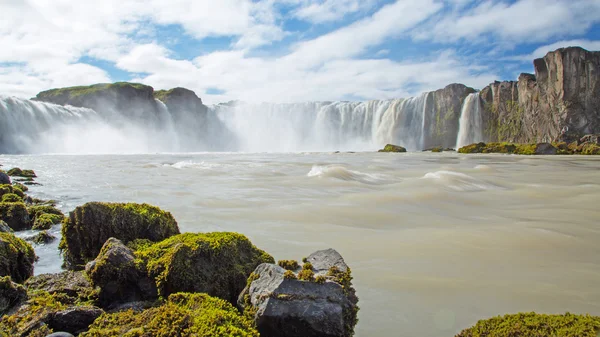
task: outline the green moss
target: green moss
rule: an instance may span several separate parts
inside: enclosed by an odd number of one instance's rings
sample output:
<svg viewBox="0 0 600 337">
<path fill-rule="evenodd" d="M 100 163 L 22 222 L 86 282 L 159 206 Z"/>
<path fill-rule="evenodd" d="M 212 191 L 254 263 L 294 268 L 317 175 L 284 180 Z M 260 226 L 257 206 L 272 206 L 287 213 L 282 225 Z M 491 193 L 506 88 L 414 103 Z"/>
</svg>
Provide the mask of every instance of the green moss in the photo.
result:
<svg viewBox="0 0 600 337">
<path fill-rule="evenodd" d="M 7 194 L 15 194 L 21 198 L 21 199 L 25 196 L 23 191 L 15 185 L 3 184 L 1 185 L 0 186 L 0 197 L 1 197 Z"/>
<path fill-rule="evenodd" d="M 406 152 L 406 149 L 403 147 L 391 144 L 387 144 L 384 148 L 378 151 L 379 152 L 398 152 L 396 153 L 402 152 Z"/>
<path fill-rule="evenodd" d="M 313 270 L 309 269 L 302 269 L 298 274 L 298 278 L 299 280 L 311 282 L 314 281 L 314 274 Z"/>
<path fill-rule="evenodd" d="M 50 214 L 57 215 L 64 218 L 64 214 L 57 208 L 53 206 L 47 205 L 36 205 L 34 206 L 30 206 L 26 208 L 28 212 L 34 221 L 37 217 L 38 217 L 44 214 Z"/>
<path fill-rule="evenodd" d="M 315 282 L 321 284 L 325 283 L 326 281 L 326 277 L 322 275 L 318 275 L 315 279 Z"/>
<path fill-rule="evenodd" d="M 172 293 L 179 292 L 203 292 L 228 300 L 232 303 L 236 302 L 239 294 L 247 283 L 248 278 L 257 266 L 263 263 L 274 263 L 274 259 L 267 253 L 257 248 L 242 234 L 226 232 L 216 233 L 187 233 L 171 237 L 163 241 L 136 251 L 136 256 L 138 263 L 146 266 L 148 274 L 156 283 L 160 295 L 165 297 Z"/>
<path fill-rule="evenodd" d="M 580 152 L 584 155 L 600 155 L 600 145 L 592 143 L 585 143 L 581 148 Z"/>
<path fill-rule="evenodd" d="M 313 269 L 313 265 L 309 262 L 305 262 L 302 267 L 303 270 L 311 270 Z"/>
<path fill-rule="evenodd" d="M 13 182 L 12 186 L 14 187 L 12 188 L 16 188 L 22 191 L 22 192 L 26 192 L 30 189 L 28 187 L 22 184 L 17 182 Z"/>
<path fill-rule="evenodd" d="M 13 168 L 9 170 L 8 169 L 7 174 L 10 176 L 15 176 L 27 178 L 36 178 L 37 176 L 33 170 L 23 170 L 19 168 Z"/>
<path fill-rule="evenodd" d="M 278 263 L 279 266 L 287 270 L 295 270 L 299 268 L 299 265 L 297 261 L 295 260 L 279 260 Z"/>
<path fill-rule="evenodd" d="M 49 229 L 54 225 L 59 224 L 63 221 L 64 217 L 60 215 L 54 214 L 45 213 L 36 217 L 32 229 L 37 230 L 45 230 Z"/>
<path fill-rule="evenodd" d="M 154 91 L 153 95 L 155 99 L 157 99 L 163 102 L 163 103 L 167 103 L 170 96 L 173 93 L 174 89 L 169 89 L 171 90 L 162 90 Z"/>
<path fill-rule="evenodd" d="M 64 304 L 71 305 L 97 305 L 98 295 L 98 289 L 91 286 L 89 281 L 82 272 L 65 271 L 57 274 L 45 274 L 37 275 L 27 280 L 24 284 L 31 296 L 41 293 L 49 293 L 57 300 Z"/>
<path fill-rule="evenodd" d="M 112 314 L 105 314 L 98 318 L 90 327 L 89 331 L 80 335 L 82 337 L 127 336 L 150 337 L 170 337 L 181 336 L 210 337 L 214 336 L 219 337 L 233 336 L 240 337 L 259 337 L 258 333 L 254 328 L 251 321 L 239 314 L 231 304 L 221 299 L 211 297 L 205 294 L 191 294 L 177 293 L 170 296 L 164 305 L 137 313 L 131 310 Z"/>
<path fill-rule="evenodd" d="M 290 270 L 286 270 L 283 276 L 285 280 L 286 279 L 297 279 L 297 277 L 294 272 Z"/>
<path fill-rule="evenodd" d="M 0 202 L 0 220 L 4 221 L 15 231 L 28 229 L 31 227 L 30 218 L 26 207 L 24 203 L 20 202 Z"/>
<path fill-rule="evenodd" d="M 533 313 L 522 313 L 510 315 L 500 316 L 480 321 L 474 326 L 459 333 L 457 337 L 540 337 L 550 336 L 555 337 L 597 337 L 600 332 L 600 317 L 596 317 L 587 315 L 575 315 L 568 313 L 564 315 L 552 315 L 538 314 Z"/>
<path fill-rule="evenodd" d="M 11 233 L 0 232 L 0 276 L 11 276 L 14 282 L 21 283 L 33 275 L 33 264 L 36 260 L 36 256 L 32 247 L 26 242 Z"/>
<path fill-rule="evenodd" d="M 0 321 L 0 331 L 5 331 L 11 336 L 42 337 L 54 332 L 45 325 L 51 321 L 53 313 L 68 308 L 65 304 L 60 302 L 57 298 L 46 292 L 39 292 L 29 299 L 25 305 L 21 306 L 15 314 L 8 316 L 4 316 Z"/>
<path fill-rule="evenodd" d="M 1 202 L 10 202 L 8 203 L 14 202 L 23 202 L 23 199 L 19 196 L 16 194 L 12 193 L 8 193 L 3 195 L 2 194 Z"/>
<path fill-rule="evenodd" d="M 57 238 L 56 237 L 46 231 L 43 231 L 34 236 L 32 241 L 37 244 L 46 244 L 51 242 L 55 240 Z"/>
<path fill-rule="evenodd" d="M 345 293 L 350 299 L 354 303 L 358 303 L 358 298 L 356 297 L 355 290 L 353 287 L 352 282 L 353 277 L 352 276 L 351 270 L 348 266 L 346 271 L 341 270 L 335 266 L 332 266 L 328 271 L 327 276 L 333 281 L 341 285 Z M 357 304 L 353 309 L 344 311 L 345 322 L 347 331 L 352 331 L 358 322 L 358 312 L 360 309 Z"/>
<path fill-rule="evenodd" d="M 458 150 L 459 153 L 497 153 L 508 154 L 531 155 L 535 155 L 538 148 L 538 144 L 516 144 L 504 142 L 495 142 L 485 143 L 481 142 L 479 143 L 471 144 L 463 147 Z"/>
<path fill-rule="evenodd" d="M 105 83 L 97 84 L 89 86 L 80 86 L 70 87 L 48 90 L 49 91 L 40 92 L 36 97 L 45 98 L 50 98 L 60 96 L 67 96 L 72 99 L 79 96 L 83 96 L 93 94 L 98 92 L 117 88 L 130 87 L 140 90 L 146 90 L 151 87 L 147 86 L 143 84 L 136 83 L 122 82 L 117 82 L 115 83 Z"/>
<path fill-rule="evenodd" d="M 441 147 L 435 147 L 431 149 L 431 153 L 432 152 L 436 153 L 443 152 L 443 148 Z"/>
<path fill-rule="evenodd" d="M 118 239 L 126 244 L 137 239 L 147 239 L 154 242 L 163 240 L 173 235 L 179 234 L 179 229 L 176 222 L 171 213 L 164 211 L 157 207 L 146 204 L 124 203 L 108 203 L 92 202 L 76 208 L 65 221 L 63 225 L 61 242 L 59 246 L 65 259 L 66 267 L 73 269 L 79 269 L 86 263 L 94 259 L 108 238 L 113 237 Z"/>
</svg>

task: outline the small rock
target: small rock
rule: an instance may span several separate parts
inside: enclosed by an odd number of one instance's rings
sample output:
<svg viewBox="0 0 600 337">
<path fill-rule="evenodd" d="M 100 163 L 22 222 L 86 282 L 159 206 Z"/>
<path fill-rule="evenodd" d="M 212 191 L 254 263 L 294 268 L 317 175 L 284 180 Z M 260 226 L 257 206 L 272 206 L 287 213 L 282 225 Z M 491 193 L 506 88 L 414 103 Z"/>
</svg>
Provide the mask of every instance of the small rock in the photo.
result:
<svg viewBox="0 0 600 337">
<path fill-rule="evenodd" d="M 71 307 L 53 314 L 50 325 L 55 330 L 64 331 L 76 334 L 86 331 L 91 324 L 101 315 L 105 312 L 99 308 L 92 306 L 74 306 L 76 307 Z"/>
<path fill-rule="evenodd" d="M 378 152 L 393 152 L 400 153 L 407 152 L 405 148 L 401 146 L 391 144 L 387 144 L 384 148 L 384 149 L 379 150 Z"/>
<path fill-rule="evenodd" d="M 37 244 L 47 244 L 53 242 L 56 238 L 55 236 L 51 234 L 46 231 L 42 231 L 34 236 L 28 238 L 25 240 L 33 242 Z"/>
</svg>

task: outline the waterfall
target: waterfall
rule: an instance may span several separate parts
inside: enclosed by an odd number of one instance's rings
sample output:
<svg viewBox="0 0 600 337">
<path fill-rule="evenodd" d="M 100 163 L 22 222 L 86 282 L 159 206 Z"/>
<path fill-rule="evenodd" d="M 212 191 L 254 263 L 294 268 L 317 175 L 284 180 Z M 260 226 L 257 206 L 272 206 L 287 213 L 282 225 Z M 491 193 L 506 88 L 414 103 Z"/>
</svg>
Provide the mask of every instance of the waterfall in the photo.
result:
<svg viewBox="0 0 600 337">
<path fill-rule="evenodd" d="M 482 109 L 479 93 L 472 93 L 467 96 L 464 102 L 461 110 L 461 114 L 459 122 L 459 130 L 457 138 L 456 148 L 457 150 L 461 147 L 478 142 L 483 141 L 483 132 Z"/>
<path fill-rule="evenodd" d="M 413 98 L 359 102 L 315 102 L 284 104 L 250 104 L 218 105 L 210 107 L 207 111 L 188 111 L 180 109 L 171 112 L 160 100 L 146 105 L 133 116 L 126 111 L 114 111 L 108 108 L 102 113 L 91 109 L 63 106 L 12 97 L 0 96 L 0 153 L 136 153 L 226 151 L 258 152 L 349 151 L 374 151 L 389 143 L 399 144 L 410 150 L 420 150 L 425 147 L 431 134 L 430 125 L 436 114 L 433 93 L 425 93 Z"/>
</svg>

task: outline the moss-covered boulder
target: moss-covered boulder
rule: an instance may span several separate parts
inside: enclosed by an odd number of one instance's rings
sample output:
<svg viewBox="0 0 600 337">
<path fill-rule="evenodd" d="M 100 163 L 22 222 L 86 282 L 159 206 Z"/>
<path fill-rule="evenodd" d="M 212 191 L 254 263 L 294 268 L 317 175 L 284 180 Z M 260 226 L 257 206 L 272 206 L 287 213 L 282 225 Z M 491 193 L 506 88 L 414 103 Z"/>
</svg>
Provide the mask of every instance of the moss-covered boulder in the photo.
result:
<svg viewBox="0 0 600 337">
<path fill-rule="evenodd" d="M 295 269 L 287 270 L 275 264 L 263 264 L 256 268 L 247 281 L 247 286 L 238 298 L 238 306 L 243 309 L 245 315 L 254 321 L 262 337 L 315 337 L 319 336 L 336 337 L 351 337 L 354 333 L 354 328 L 358 321 L 358 299 L 352 284 L 351 271 L 339 253 L 331 248 L 313 253 L 307 258 L 299 272 Z"/>
<path fill-rule="evenodd" d="M 138 239 L 145 239 L 156 242 L 180 233 L 177 223 L 171 214 L 157 207 L 146 204 L 124 203 L 112 203 L 92 202 L 76 208 L 63 223 L 61 243 L 59 247 L 63 253 L 66 267 L 70 269 L 82 269 L 86 263 L 96 258 L 106 240 L 112 237 L 116 238 L 126 243 Z"/>
<path fill-rule="evenodd" d="M 458 150 L 459 153 L 467 154 L 474 153 L 495 153 L 508 154 L 531 155 L 554 155 L 558 153 L 558 149 L 551 144 L 547 143 L 529 144 L 518 144 L 502 142 L 485 143 L 481 142 L 468 145 L 463 147 Z"/>
<path fill-rule="evenodd" d="M 63 221 L 64 217 L 60 215 L 54 214 L 45 213 L 40 215 L 36 216 L 33 224 L 32 229 L 37 230 L 46 230 L 50 229 L 53 225 L 59 224 Z"/>
<path fill-rule="evenodd" d="M 187 233 L 175 236 L 161 242 L 151 245 L 142 242 L 137 244 L 135 255 L 138 260 L 145 265 L 149 276 L 155 280 L 159 295 L 166 297 L 170 294 L 178 292 L 202 292 L 236 303 L 239 294 L 245 287 L 247 278 L 257 266 L 263 263 L 274 263 L 273 257 L 256 247 L 243 234 L 225 232 L 199 234 Z"/>
<path fill-rule="evenodd" d="M 221 299 L 211 297 L 205 294 L 192 294 L 179 293 L 170 295 L 167 302 L 163 305 L 140 312 L 135 312 L 131 310 L 110 314 L 105 314 L 100 317 L 92 324 L 87 332 L 79 337 L 132 336 L 141 337 L 161 337 L 184 336 L 207 337 L 259 337 L 258 333 L 253 327 L 251 322 L 239 314 L 231 304 Z"/>
<path fill-rule="evenodd" d="M 4 185 L 0 185 L 0 197 L 3 197 L 4 195 L 11 194 L 15 194 L 21 198 L 21 199 L 25 197 L 24 191 L 17 185 L 3 184 Z"/>
<path fill-rule="evenodd" d="M 600 333 L 600 317 L 585 315 L 574 315 L 569 313 L 562 315 L 551 315 L 531 313 L 520 313 L 510 315 L 500 316 L 480 321 L 473 327 L 466 329 L 459 333 L 456 337 L 544 337 L 548 336 L 557 337 L 597 337 Z"/>
<path fill-rule="evenodd" d="M 21 283 L 33 275 L 33 265 L 36 259 L 36 256 L 32 247 L 26 242 L 10 233 L 0 233 L 0 276 L 10 276 L 14 282 Z"/>
<path fill-rule="evenodd" d="M 56 240 L 56 237 L 50 233 L 44 230 L 31 237 L 26 239 L 27 240 L 39 245 L 46 244 L 48 244 Z"/>
<path fill-rule="evenodd" d="M 136 263 L 133 251 L 118 240 L 114 238 L 109 238 L 102 248 L 97 258 L 86 265 L 86 273 L 91 281 L 93 286 L 99 289 L 99 299 L 98 303 L 105 308 L 111 308 L 117 306 L 122 303 L 151 300 L 155 300 L 158 296 L 155 281 L 147 276 L 146 270 L 143 264 Z"/>
<path fill-rule="evenodd" d="M 33 170 L 23 170 L 19 168 L 13 168 L 9 170 L 8 169 L 7 174 L 10 176 L 22 177 L 27 178 L 36 178 L 37 176 Z"/>
<path fill-rule="evenodd" d="M 378 151 L 379 152 L 392 152 L 401 153 L 406 152 L 406 148 L 405 148 L 401 146 L 391 144 L 387 144 L 384 148 Z"/>
<path fill-rule="evenodd" d="M 23 192 L 27 192 L 29 189 L 28 187 L 18 182 L 13 182 L 12 184 L 13 188 L 16 188 Z"/>
<path fill-rule="evenodd" d="M 23 199 L 19 196 L 17 194 L 11 193 L 6 193 L 8 194 L 4 194 L 1 198 L 1 200 L 0 202 L 23 202 Z"/>
<path fill-rule="evenodd" d="M 0 277 L 0 317 L 7 313 L 21 303 L 27 299 L 27 292 L 23 286 L 13 282 L 9 276 Z"/>
<path fill-rule="evenodd" d="M 31 227 L 30 219 L 29 214 L 26 207 L 24 203 L 20 202 L 0 202 L 0 219 L 6 222 L 12 229 L 16 231 L 30 229 Z"/>
</svg>

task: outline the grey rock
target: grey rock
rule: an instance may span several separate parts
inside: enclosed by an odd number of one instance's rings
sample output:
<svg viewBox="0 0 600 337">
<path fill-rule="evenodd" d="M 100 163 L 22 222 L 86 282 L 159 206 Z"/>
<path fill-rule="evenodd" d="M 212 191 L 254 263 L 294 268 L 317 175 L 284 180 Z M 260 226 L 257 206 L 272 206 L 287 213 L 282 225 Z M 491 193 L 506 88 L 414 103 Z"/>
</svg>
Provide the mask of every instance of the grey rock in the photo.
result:
<svg viewBox="0 0 600 337">
<path fill-rule="evenodd" d="M 10 277 L 0 277 L 0 317 L 5 314 L 9 313 L 12 309 L 16 307 L 27 299 L 27 294 L 26 290 L 23 286 L 18 284 L 11 281 Z"/>
<path fill-rule="evenodd" d="M 341 285 L 335 277 L 327 277 L 326 281 L 322 283 L 303 281 L 293 278 L 284 277 L 286 270 L 274 264 L 262 264 L 254 270 L 255 278 L 240 295 L 238 305 L 245 310 L 250 309 L 256 312 L 254 318 L 258 331 L 262 337 L 352 337 L 358 309 L 357 303 L 358 299 L 351 284 Z M 313 266 L 316 275 L 326 275 L 331 267 L 336 267 L 341 271 L 350 271 L 339 253 L 332 249 L 312 253 L 307 259 Z"/>
<path fill-rule="evenodd" d="M 124 303 L 140 301 L 156 298 L 157 294 L 155 283 L 147 277 L 145 273 L 137 267 L 132 250 L 123 244 L 120 240 L 113 238 L 109 238 L 102 248 L 97 258 L 86 265 L 85 271 L 90 279 L 93 286 L 99 287 L 99 303 L 104 309 L 120 303 Z"/>
<path fill-rule="evenodd" d="M 50 325 L 53 330 L 63 331 L 75 334 L 77 334 L 87 330 L 90 324 L 92 324 L 104 311 L 99 308 L 92 306 L 74 306 L 76 307 L 71 307 L 53 314 Z"/>
<path fill-rule="evenodd" d="M 70 298 L 73 303 L 77 301 L 85 301 L 96 298 L 96 291 L 85 276 L 82 271 L 77 272 L 69 271 L 59 273 L 53 274 L 43 274 L 35 276 L 27 280 L 24 284 L 29 291 L 45 291 L 51 294 L 60 294 Z"/>
<path fill-rule="evenodd" d="M 0 172 L 0 184 L 11 184 L 11 180 L 10 178 L 5 172 L 1 171 Z"/>
<path fill-rule="evenodd" d="M 536 145 L 535 154 L 538 155 L 556 155 L 557 153 L 557 148 L 552 145 L 553 144 L 545 143 L 540 143 Z"/>
<path fill-rule="evenodd" d="M 7 223 L 2 220 L 0 220 L 0 232 L 8 233 L 12 233 L 13 232 L 12 228 L 9 227 Z"/>
</svg>

